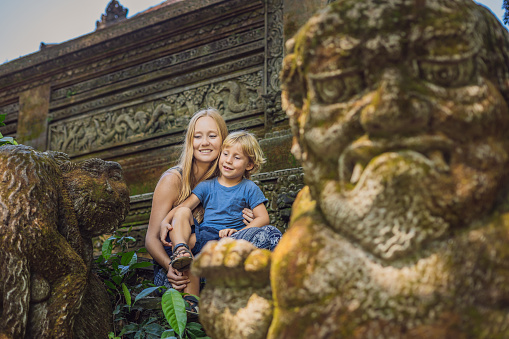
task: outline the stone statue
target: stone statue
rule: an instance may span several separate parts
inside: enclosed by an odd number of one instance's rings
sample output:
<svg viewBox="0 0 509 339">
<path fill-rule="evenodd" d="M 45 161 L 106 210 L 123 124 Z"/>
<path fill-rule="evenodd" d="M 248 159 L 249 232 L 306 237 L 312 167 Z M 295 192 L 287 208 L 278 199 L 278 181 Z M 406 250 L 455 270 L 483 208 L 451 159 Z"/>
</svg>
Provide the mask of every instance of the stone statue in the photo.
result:
<svg viewBox="0 0 509 339">
<path fill-rule="evenodd" d="M 293 206 L 291 225 L 273 254 L 230 241 L 209 244 L 195 263 L 195 272 L 208 278 L 201 300 L 201 319 L 210 337 L 222 338 L 509 338 L 509 197 L 508 193 L 509 155 L 509 34 L 489 11 L 469 0 L 338 0 L 310 19 L 287 45 L 288 54 L 282 71 L 283 99 L 294 135 L 293 153 L 301 160 L 308 186 L 302 190 Z M 269 269 L 272 295 L 261 281 Z"/>
<path fill-rule="evenodd" d="M 88 338 L 107 337 L 108 323 L 112 314 L 99 309 L 101 305 L 109 305 L 107 292 L 98 279 L 90 273 L 93 252 L 91 237 L 115 230 L 123 220 L 129 208 L 129 193 L 119 164 L 98 159 L 90 159 L 77 164 L 70 161 L 66 154 L 55 152 L 39 152 L 28 146 L 17 146 L 5 145 L 0 148 L 0 242 L 2 249 L 0 253 L 0 292 L 1 299 L 0 338 Z"/>
</svg>

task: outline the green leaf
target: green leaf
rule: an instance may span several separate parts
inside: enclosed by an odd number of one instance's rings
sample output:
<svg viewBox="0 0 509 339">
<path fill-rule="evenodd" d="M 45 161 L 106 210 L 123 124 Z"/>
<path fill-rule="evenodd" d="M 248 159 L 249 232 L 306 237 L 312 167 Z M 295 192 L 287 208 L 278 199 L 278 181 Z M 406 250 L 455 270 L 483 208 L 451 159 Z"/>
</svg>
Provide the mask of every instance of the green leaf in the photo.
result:
<svg viewBox="0 0 509 339">
<path fill-rule="evenodd" d="M 8 144 L 19 145 L 13 137 L 3 137 L 3 135 L 0 135 L 1 139 L 0 140 L 0 144 Z"/>
<path fill-rule="evenodd" d="M 135 263 L 131 265 L 130 266 L 131 269 L 138 268 L 149 267 L 153 265 L 153 263 L 146 261 L 142 262 Z"/>
<path fill-rule="evenodd" d="M 145 326 L 144 325 L 144 330 L 147 334 L 157 336 L 158 339 L 160 338 L 162 333 L 163 333 L 164 329 L 162 326 L 156 323 L 152 323 Z"/>
<path fill-rule="evenodd" d="M 0 126 L 5 126 L 4 119 L 5 121 L 6 115 L 6 114 L 0 114 Z"/>
<path fill-rule="evenodd" d="M 161 336 L 161 339 L 177 339 L 174 335 L 174 330 L 172 329 L 168 329 L 163 332 Z"/>
<path fill-rule="evenodd" d="M 191 322 L 187 324 L 186 330 L 194 335 L 198 337 L 201 337 L 206 335 L 201 324 L 195 322 Z"/>
<path fill-rule="evenodd" d="M 171 288 L 164 293 L 162 297 L 162 309 L 165 316 L 169 324 L 177 333 L 181 338 L 185 328 L 187 320 L 187 316 L 185 310 L 185 302 L 182 297 L 180 293 L 175 289 Z"/>
<path fill-rule="evenodd" d="M 129 271 L 130 267 L 130 266 L 119 265 L 118 267 L 120 270 L 119 274 L 122 276 L 126 274 Z"/>
<path fill-rule="evenodd" d="M 104 282 L 108 287 L 112 289 L 116 289 L 116 287 L 111 281 L 105 280 L 104 281 Z"/>
<path fill-rule="evenodd" d="M 134 332 L 138 331 L 138 324 L 129 324 L 125 326 L 124 326 L 119 334 L 119 336 L 126 334 L 134 333 Z"/>
<path fill-rule="evenodd" d="M 197 339 L 197 336 L 190 331 L 186 330 L 186 337 L 189 337 L 191 339 Z"/>
<path fill-rule="evenodd" d="M 124 283 L 122 283 L 122 287 L 126 301 L 129 306 L 131 306 L 131 295 L 127 287 Z"/>
<path fill-rule="evenodd" d="M 137 256 L 136 255 L 134 251 L 130 251 L 122 254 L 121 261 L 121 265 L 128 266 L 132 263 L 133 258 L 135 258 L 136 256 L 136 260 L 134 262 L 134 264 L 137 260 Z"/>
<path fill-rule="evenodd" d="M 111 255 L 113 245 L 112 241 L 114 240 L 114 237 L 110 237 L 109 239 L 105 240 L 102 246 L 102 255 L 106 261 L 107 260 L 111 257 Z"/>
<path fill-rule="evenodd" d="M 114 311 L 113 312 L 114 315 L 116 315 L 120 313 L 121 309 L 120 310 L 120 305 L 117 305 Z"/>
<path fill-rule="evenodd" d="M 111 278 L 116 284 L 120 286 L 120 285 L 122 281 L 122 277 L 120 276 L 114 275 L 116 276 L 112 276 Z"/>
<path fill-rule="evenodd" d="M 141 291 L 136 297 L 133 304 L 140 299 L 144 298 L 145 297 L 156 290 L 157 290 L 161 287 L 149 287 L 151 288 L 147 288 Z"/>
</svg>

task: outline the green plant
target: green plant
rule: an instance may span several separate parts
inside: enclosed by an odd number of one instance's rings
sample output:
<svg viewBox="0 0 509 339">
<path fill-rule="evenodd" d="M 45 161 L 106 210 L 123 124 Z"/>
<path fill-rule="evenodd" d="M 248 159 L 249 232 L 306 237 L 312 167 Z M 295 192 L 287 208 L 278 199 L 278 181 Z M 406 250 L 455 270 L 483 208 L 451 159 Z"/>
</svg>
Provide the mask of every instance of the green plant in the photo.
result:
<svg viewBox="0 0 509 339">
<path fill-rule="evenodd" d="M 129 243 L 135 242 L 134 238 L 127 235 L 133 229 L 131 228 L 126 232 L 116 232 L 109 238 L 105 240 L 102 246 L 102 255 L 96 260 L 97 268 L 97 272 L 104 282 L 112 298 L 114 322 L 123 328 L 128 322 L 127 318 L 133 309 L 134 303 L 154 291 L 160 288 L 155 286 L 146 280 L 139 283 L 135 281 L 133 282 L 133 278 L 138 268 L 151 266 L 152 262 L 138 262 L 138 253 L 147 251 L 144 248 L 136 250 L 128 250 Z M 144 288 L 146 288 L 137 295 L 133 302 L 132 297 L 135 293 Z"/>
<path fill-rule="evenodd" d="M 168 323 L 172 329 L 170 330 L 166 330 L 161 338 L 173 338 L 177 335 L 175 338 L 188 339 L 202 339 L 209 338 L 204 331 L 200 323 L 194 322 L 187 322 L 187 317 L 185 303 L 181 293 L 174 289 L 170 288 L 163 294 L 161 303 L 162 309 Z"/>
<path fill-rule="evenodd" d="M 4 137 L 1 132 L 0 135 L 0 146 L 6 144 L 11 144 L 16 145 L 18 144 L 14 138 L 12 137 Z M 4 119 L 5 121 L 6 114 L 0 114 L 0 127 L 3 126 L 5 126 Z"/>
<path fill-rule="evenodd" d="M 147 251 L 145 249 L 129 250 L 129 244 L 136 240 L 128 235 L 133 228 L 126 230 L 119 230 L 103 242 L 101 255 L 96 261 L 98 273 L 102 278 L 111 296 L 114 309 L 113 313 L 115 328 L 115 332 L 109 332 L 109 339 L 133 338 L 138 339 L 168 338 L 173 339 L 210 339 L 205 333 L 202 326 L 197 322 L 187 322 L 186 303 L 183 298 L 183 294 L 174 289 L 169 289 L 162 295 L 161 306 L 165 319 L 152 317 L 139 321 L 139 316 L 132 317 L 133 312 L 142 312 L 136 305 L 138 301 L 165 287 L 155 286 L 147 281 L 133 283 L 133 279 L 136 273 L 136 269 L 153 265 L 148 262 L 138 262 L 138 253 Z"/>
<path fill-rule="evenodd" d="M 159 339 L 165 331 L 164 327 L 157 323 L 158 319 L 156 318 L 151 318 L 144 320 L 141 324 L 132 323 L 127 325 L 123 327 L 119 335 L 119 336 L 128 335 L 132 335 L 134 339 Z"/>
</svg>

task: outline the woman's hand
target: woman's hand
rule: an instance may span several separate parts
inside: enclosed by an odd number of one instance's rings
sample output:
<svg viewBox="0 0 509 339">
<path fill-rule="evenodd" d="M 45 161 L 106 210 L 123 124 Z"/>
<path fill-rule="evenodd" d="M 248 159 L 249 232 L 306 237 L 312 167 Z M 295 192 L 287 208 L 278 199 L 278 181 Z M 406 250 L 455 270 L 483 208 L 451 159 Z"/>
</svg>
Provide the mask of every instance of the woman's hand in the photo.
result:
<svg viewBox="0 0 509 339">
<path fill-rule="evenodd" d="M 182 292 L 187 286 L 187 285 L 190 281 L 188 277 L 181 272 L 174 269 L 170 266 L 168 270 L 167 275 L 168 280 L 172 285 L 175 290 Z"/>
<path fill-rule="evenodd" d="M 219 231 L 219 237 L 222 238 L 227 237 L 237 232 L 239 232 L 235 229 L 224 229 Z"/>
<path fill-rule="evenodd" d="M 254 214 L 252 210 L 247 208 L 244 208 L 242 212 L 243 213 L 242 215 L 244 219 L 243 220 L 244 224 L 247 226 L 252 222 L 254 218 Z"/>
<path fill-rule="evenodd" d="M 160 239 L 163 245 L 166 246 L 172 246 L 171 242 L 168 242 L 166 239 L 168 235 L 168 232 L 172 230 L 173 228 L 171 224 L 169 223 L 165 223 L 164 220 L 161 224 L 160 229 Z"/>
</svg>

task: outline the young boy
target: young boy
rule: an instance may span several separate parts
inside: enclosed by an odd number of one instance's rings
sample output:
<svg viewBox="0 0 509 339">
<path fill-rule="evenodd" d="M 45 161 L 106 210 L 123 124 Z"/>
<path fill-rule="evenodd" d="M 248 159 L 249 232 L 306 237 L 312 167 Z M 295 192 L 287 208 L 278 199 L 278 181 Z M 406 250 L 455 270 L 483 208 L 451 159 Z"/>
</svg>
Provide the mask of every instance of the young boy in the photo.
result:
<svg viewBox="0 0 509 339">
<path fill-rule="evenodd" d="M 202 182 L 197 185 L 190 196 L 178 207 L 172 210 L 161 223 L 161 240 L 165 245 L 169 245 L 166 239 L 168 231 L 173 247 L 173 252 L 171 266 L 180 271 L 187 270 L 193 259 L 189 248 L 193 249 L 193 253 L 198 253 L 206 242 L 233 235 L 238 231 L 256 227 L 261 227 L 269 224 L 269 216 L 264 204 L 267 200 L 256 184 L 249 180 L 251 174 L 258 170 L 264 161 L 261 149 L 255 137 L 246 131 L 240 131 L 229 134 L 224 140 L 218 164 L 220 173 L 219 177 Z M 192 210 L 202 202 L 204 209 L 204 220 L 199 226 L 192 216 Z M 254 218 L 246 227 L 242 214 L 244 207 L 253 210 Z M 191 226 L 195 226 L 196 233 L 191 233 Z M 196 286 L 193 291 L 187 293 L 197 294 Z M 275 241 L 279 240 L 280 234 Z"/>
</svg>

